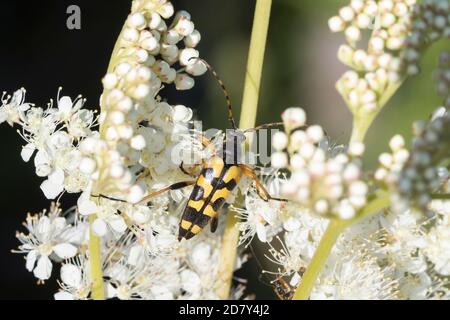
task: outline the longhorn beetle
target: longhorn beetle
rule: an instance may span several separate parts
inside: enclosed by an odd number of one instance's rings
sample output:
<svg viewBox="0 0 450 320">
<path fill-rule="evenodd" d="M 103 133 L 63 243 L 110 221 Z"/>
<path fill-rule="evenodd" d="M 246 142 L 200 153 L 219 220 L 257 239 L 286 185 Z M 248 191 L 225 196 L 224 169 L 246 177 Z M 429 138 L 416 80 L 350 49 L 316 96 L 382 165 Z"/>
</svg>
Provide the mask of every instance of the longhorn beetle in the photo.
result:
<svg viewBox="0 0 450 320">
<path fill-rule="evenodd" d="M 295 294 L 297 286 L 292 286 L 284 280 L 284 276 L 286 269 L 283 271 L 279 270 L 280 275 L 279 275 L 273 280 L 269 282 L 272 287 L 274 292 L 279 299 L 280 300 L 292 300 Z M 263 275 L 267 276 L 267 271 L 263 270 L 263 266 L 257 257 L 252 245 L 250 243 L 250 248 L 254 258 L 255 258 L 257 263 L 262 271 L 261 277 Z M 301 278 L 306 271 L 306 267 L 301 267 L 298 272 Z M 260 281 L 262 281 L 261 279 L 260 277 Z M 266 284 L 268 283 L 262 282 Z"/>
<path fill-rule="evenodd" d="M 280 300 L 292 300 L 295 294 L 297 287 L 292 286 L 285 281 L 282 276 L 278 276 L 272 283 L 274 287 L 274 291 Z M 306 271 L 306 268 L 302 267 L 299 271 L 300 276 L 303 276 Z"/>
<path fill-rule="evenodd" d="M 218 212 L 224 205 L 227 199 L 237 186 L 243 176 L 248 177 L 254 181 L 258 195 L 265 201 L 275 200 L 285 202 L 286 200 L 272 197 L 262 183 L 261 183 L 253 169 L 247 165 L 238 163 L 237 155 L 246 140 L 245 133 L 254 132 L 260 130 L 282 125 L 282 123 L 276 123 L 268 124 L 245 130 L 238 129 L 233 115 L 233 110 L 230 97 L 226 88 L 223 82 L 213 68 L 205 61 L 198 58 L 193 58 L 202 62 L 213 75 L 221 87 L 227 102 L 228 112 L 228 118 L 232 129 L 226 131 L 223 147 L 222 154 L 219 154 L 212 142 L 202 135 L 202 145 L 206 148 L 212 148 L 213 152 L 213 156 L 209 159 L 203 161 L 201 173 L 195 181 L 190 181 L 180 182 L 146 196 L 140 203 L 145 203 L 149 202 L 151 198 L 172 190 L 177 190 L 194 185 L 194 187 L 186 206 L 181 219 L 179 229 L 179 242 L 183 239 L 189 240 L 198 234 L 211 222 L 211 231 L 215 232 L 218 226 Z M 182 163 L 179 168 L 186 174 L 191 175 L 184 168 Z"/>
</svg>

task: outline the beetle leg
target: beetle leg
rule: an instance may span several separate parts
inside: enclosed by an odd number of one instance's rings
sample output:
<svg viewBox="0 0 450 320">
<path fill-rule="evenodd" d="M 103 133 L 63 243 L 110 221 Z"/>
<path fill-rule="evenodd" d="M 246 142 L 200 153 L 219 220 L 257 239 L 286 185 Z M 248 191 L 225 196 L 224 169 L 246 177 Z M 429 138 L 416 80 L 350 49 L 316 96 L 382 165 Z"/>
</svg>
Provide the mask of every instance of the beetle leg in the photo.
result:
<svg viewBox="0 0 450 320">
<path fill-rule="evenodd" d="M 279 198 L 272 197 L 263 184 L 259 179 L 255 173 L 253 169 L 248 166 L 244 165 L 240 165 L 243 175 L 248 177 L 254 181 L 257 192 L 261 199 L 267 202 L 273 200 L 273 201 L 288 202 L 288 200 Z"/>
<path fill-rule="evenodd" d="M 158 191 L 152 193 L 147 196 L 140 202 L 141 204 L 146 203 L 150 200 L 150 199 L 169 191 L 182 189 L 189 186 L 193 185 L 197 182 L 195 181 L 188 181 L 184 182 L 181 182 L 177 183 L 165 188 Z"/>
<path fill-rule="evenodd" d="M 208 149 L 212 154 L 216 154 L 217 152 L 214 143 L 203 135 L 202 134 L 198 134 L 199 137 L 201 141 L 202 145 L 204 149 Z M 184 174 L 194 178 L 198 177 L 197 176 L 187 170 L 186 170 L 184 161 L 182 162 L 179 167 L 179 168 Z M 205 162 L 204 159 L 201 163 L 195 164 L 192 165 L 193 168 L 197 168 L 201 166 L 204 166 Z"/>
<path fill-rule="evenodd" d="M 151 193 L 138 203 L 139 204 L 147 203 L 150 199 L 169 191 L 182 189 L 183 188 L 193 185 L 197 182 L 195 181 L 185 181 L 187 182 L 182 182 L 176 183 L 170 186 L 155 192 Z M 101 198 L 113 201 L 124 203 L 128 203 L 128 202 L 124 200 L 118 199 L 103 195 L 99 194 L 101 195 L 92 195 L 93 198 Z"/>
<path fill-rule="evenodd" d="M 213 143 L 207 138 L 203 135 L 199 135 L 202 143 L 202 145 L 205 149 L 209 149 L 213 154 L 216 154 L 216 149 Z M 184 162 L 182 162 L 179 167 L 182 172 L 187 175 L 195 178 L 197 176 L 187 170 L 186 170 L 184 166 Z M 203 163 L 195 164 L 192 167 L 196 168 L 200 166 L 204 166 L 204 161 L 201 162 Z"/>
<path fill-rule="evenodd" d="M 212 218 L 211 224 L 210 229 L 211 227 L 211 232 L 214 233 L 217 231 L 219 221 L 217 217 L 213 217 L 215 218 Z"/>
<path fill-rule="evenodd" d="M 186 170 L 184 166 L 184 162 L 182 162 L 179 167 L 180 169 L 184 174 L 194 178 L 197 176 L 193 174 L 194 173 L 187 171 L 189 170 Z M 193 166 L 196 167 L 201 166 L 201 164 L 200 164 Z"/>
<path fill-rule="evenodd" d="M 207 138 L 203 135 L 201 135 L 201 139 L 202 145 L 205 149 L 207 149 L 212 152 L 210 153 L 216 154 L 217 152 L 217 151 L 214 144 L 211 140 Z"/>
<path fill-rule="evenodd" d="M 103 195 L 99 194 L 101 195 L 91 195 L 92 198 L 99 198 L 108 200 L 118 202 L 124 203 L 128 203 L 128 202 L 124 200 L 118 199 L 111 197 Z"/>
</svg>

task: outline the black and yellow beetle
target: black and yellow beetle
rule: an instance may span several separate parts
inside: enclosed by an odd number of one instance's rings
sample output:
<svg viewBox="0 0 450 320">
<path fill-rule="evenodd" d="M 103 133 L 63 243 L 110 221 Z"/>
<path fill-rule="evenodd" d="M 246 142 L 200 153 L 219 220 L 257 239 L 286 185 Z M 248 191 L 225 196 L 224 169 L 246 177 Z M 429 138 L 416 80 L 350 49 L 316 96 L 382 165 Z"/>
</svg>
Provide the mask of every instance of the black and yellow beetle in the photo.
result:
<svg viewBox="0 0 450 320">
<path fill-rule="evenodd" d="M 211 232 L 216 232 L 218 224 L 218 212 L 224 205 L 230 195 L 237 186 L 243 176 L 248 177 L 254 181 L 256 189 L 261 198 L 267 201 L 271 200 L 286 201 L 282 199 L 273 198 L 264 186 L 259 180 L 252 167 L 238 163 L 238 154 L 246 140 L 245 133 L 282 125 L 278 123 L 269 124 L 246 130 L 241 130 L 237 128 L 233 115 L 231 101 L 226 89 L 222 81 L 212 67 L 204 61 L 201 60 L 207 67 L 214 76 L 221 86 L 227 101 L 228 107 L 228 116 L 232 129 L 227 131 L 225 137 L 222 150 L 214 150 L 214 154 L 210 159 L 203 161 L 201 172 L 195 181 L 180 182 L 146 196 L 141 203 L 147 203 L 152 198 L 168 191 L 181 189 L 185 187 L 194 185 L 191 195 L 181 218 L 179 230 L 179 242 L 183 239 L 189 240 L 198 234 L 211 222 Z M 204 147 L 213 147 L 212 142 L 204 137 L 202 137 L 202 143 Z M 180 168 L 185 174 L 189 174 L 181 164 Z"/>
<path fill-rule="evenodd" d="M 273 284 L 275 294 L 277 295 L 280 300 L 292 300 L 294 297 L 296 289 L 297 291 L 297 286 L 292 286 L 285 281 L 282 276 L 278 276 L 273 282 L 272 280 L 272 286 Z M 298 273 L 302 278 L 306 271 L 306 268 L 302 267 Z"/>
</svg>

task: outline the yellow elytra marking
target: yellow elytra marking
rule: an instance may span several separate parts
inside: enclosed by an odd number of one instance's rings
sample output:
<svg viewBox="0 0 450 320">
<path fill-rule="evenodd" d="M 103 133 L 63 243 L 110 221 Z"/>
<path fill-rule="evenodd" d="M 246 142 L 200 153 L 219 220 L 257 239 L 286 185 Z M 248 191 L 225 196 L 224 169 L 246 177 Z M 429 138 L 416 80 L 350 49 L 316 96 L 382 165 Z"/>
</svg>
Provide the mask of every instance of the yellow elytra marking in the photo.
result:
<svg viewBox="0 0 450 320">
<path fill-rule="evenodd" d="M 216 156 L 207 162 L 206 167 L 207 168 L 213 169 L 214 173 L 214 178 L 219 178 L 221 175 L 222 171 L 224 167 L 224 160 L 221 158 Z"/>
<path fill-rule="evenodd" d="M 182 220 L 181 223 L 181 227 L 185 230 L 190 230 L 188 229 L 192 226 L 192 222 L 186 221 L 187 220 Z"/>
<path fill-rule="evenodd" d="M 237 166 L 233 166 L 228 169 L 223 178 L 223 181 L 226 183 L 230 182 L 231 180 L 235 180 L 237 184 L 240 180 L 242 175 L 242 170 L 238 167 Z"/>
<path fill-rule="evenodd" d="M 208 205 L 205 209 L 203 213 L 203 214 L 212 218 L 213 218 L 217 217 L 218 213 L 215 211 L 211 205 Z"/>
<path fill-rule="evenodd" d="M 240 180 L 242 175 L 242 171 L 239 167 L 235 166 L 229 168 L 226 172 L 223 177 L 223 181 L 224 183 L 228 183 L 234 180 L 236 182 L 236 186 L 238 184 Z M 211 202 L 214 203 L 220 198 L 227 199 L 231 193 L 232 192 L 225 187 L 224 188 L 216 190 L 212 198 L 211 197 Z"/>
<path fill-rule="evenodd" d="M 193 234 L 197 234 L 201 232 L 202 230 L 202 228 L 200 226 L 196 225 L 194 225 L 191 230 L 191 231 Z"/>
<path fill-rule="evenodd" d="M 188 207 L 195 209 L 198 212 L 200 212 L 204 205 L 204 201 L 202 200 L 196 201 L 192 200 L 188 202 Z"/>
<path fill-rule="evenodd" d="M 197 185 L 203 188 L 204 190 L 203 198 L 206 199 L 211 193 L 213 191 L 213 187 L 209 181 L 206 181 L 205 177 L 202 174 L 198 179 L 197 181 Z"/>
<path fill-rule="evenodd" d="M 218 199 L 223 198 L 223 199 L 227 199 L 230 193 L 230 192 L 227 188 L 223 188 L 221 189 L 216 191 L 213 196 L 211 200 L 211 203 L 215 203 Z"/>
</svg>

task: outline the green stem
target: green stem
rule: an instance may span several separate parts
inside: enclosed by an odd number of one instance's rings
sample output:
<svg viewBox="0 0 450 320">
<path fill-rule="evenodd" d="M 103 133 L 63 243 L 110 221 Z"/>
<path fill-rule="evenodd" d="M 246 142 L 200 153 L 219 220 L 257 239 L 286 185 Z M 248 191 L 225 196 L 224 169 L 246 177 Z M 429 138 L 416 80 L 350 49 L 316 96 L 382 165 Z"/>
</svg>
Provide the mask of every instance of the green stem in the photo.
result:
<svg viewBox="0 0 450 320">
<path fill-rule="evenodd" d="M 353 129 L 351 138 L 350 143 L 363 142 L 364 142 L 366 136 L 369 129 L 376 117 L 378 113 L 371 115 L 366 115 L 360 116 L 356 114 L 354 115 L 353 124 Z"/>
<path fill-rule="evenodd" d="M 433 194 L 432 197 L 433 200 L 450 200 L 450 194 Z"/>
<path fill-rule="evenodd" d="M 265 53 L 270 19 L 272 0 L 257 0 L 256 4 L 254 20 L 247 67 L 242 104 L 242 110 L 240 120 L 240 128 L 250 128 L 255 126 L 257 114 L 258 103 L 260 95 L 260 90 L 263 67 Z"/>
<path fill-rule="evenodd" d="M 364 142 L 367 133 L 374 121 L 385 106 L 398 90 L 404 82 L 406 78 L 404 78 L 389 86 L 386 90 L 381 97 L 379 101 L 379 105 L 377 110 L 371 113 L 365 113 L 359 108 L 352 108 L 354 116 L 353 123 L 353 130 L 351 139 L 351 143 L 358 142 Z"/>
<path fill-rule="evenodd" d="M 340 220 L 336 219 L 331 221 L 321 240 L 321 241 L 307 270 L 302 279 L 302 281 L 294 296 L 294 300 L 305 300 L 309 299 L 311 293 L 323 269 L 334 246 L 342 233 L 349 227 L 367 217 L 377 213 L 390 206 L 390 195 L 383 191 L 381 191 L 376 194 L 374 199 L 366 205 L 366 206 L 359 214 L 357 218 L 350 220 Z"/>
<path fill-rule="evenodd" d="M 105 300 L 105 294 L 103 278 L 101 252 L 101 240 L 99 237 L 95 236 L 92 230 L 92 224 L 97 219 L 96 215 L 91 215 L 89 218 L 90 226 L 89 249 L 89 253 L 90 273 L 92 285 L 91 292 L 91 298 L 95 300 Z"/>
<path fill-rule="evenodd" d="M 305 300 L 309 298 L 312 290 L 317 280 L 327 261 L 328 257 L 340 235 L 350 226 L 367 216 L 376 213 L 390 205 L 390 196 L 380 190 L 377 197 L 364 208 L 357 218 L 349 221 L 333 220 L 327 229 L 302 280 L 301 284 L 297 290 L 294 299 L 297 300 Z M 359 108 L 350 108 L 354 115 L 353 124 L 353 130 L 350 143 L 364 142 L 367 133 L 374 121 L 378 115 L 387 103 L 399 89 L 403 83 L 405 78 L 388 87 L 380 99 L 378 110 L 370 114 L 364 113 Z M 344 93 L 338 84 L 337 88 L 339 92 Z M 345 94 L 343 96 L 345 100 Z"/>
<path fill-rule="evenodd" d="M 302 279 L 302 281 L 294 296 L 294 300 L 307 300 L 321 272 L 325 265 L 329 255 L 331 251 L 338 239 L 341 234 L 345 229 L 346 226 L 345 221 L 339 220 L 332 220 L 329 225 L 325 233 L 322 238 L 320 243 L 308 268 Z"/>
<path fill-rule="evenodd" d="M 256 121 L 262 74 L 271 10 L 272 0 L 257 0 L 256 5 L 247 67 L 244 90 L 240 123 L 240 128 L 250 128 L 255 126 Z M 236 225 L 237 220 L 234 214 L 228 214 L 222 244 L 218 277 L 219 281 L 216 290 L 217 295 L 220 299 L 225 300 L 229 298 L 233 275 L 236 263 L 237 252 L 240 233 Z"/>
</svg>

